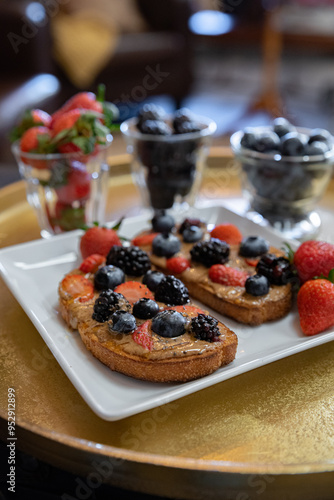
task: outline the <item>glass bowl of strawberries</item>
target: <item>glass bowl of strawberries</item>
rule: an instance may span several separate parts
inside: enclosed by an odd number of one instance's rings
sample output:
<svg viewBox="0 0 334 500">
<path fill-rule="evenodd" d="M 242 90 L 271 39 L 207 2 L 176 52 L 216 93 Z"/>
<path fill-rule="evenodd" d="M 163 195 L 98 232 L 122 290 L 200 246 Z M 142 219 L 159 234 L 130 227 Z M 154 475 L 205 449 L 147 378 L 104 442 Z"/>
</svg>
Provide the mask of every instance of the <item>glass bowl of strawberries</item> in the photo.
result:
<svg viewBox="0 0 334 500">
<path fill-rule="evenodd" d="M 112 122 L 117 116 L 117 109 L 110 103 L 98 98 L 92 93 L 82 92 L 74 96 L 52 115 L 38 109 L 27 111 L 12 134 L 12 150 L 18 165 L 20 173 L 25 182 L 28 202 L 35 210 L 41 230 L 41 235 L 46 238 L 62 232 L 84 227 L 94 222 L 104 223 L 109 171 L 107 156 L 113 138 L 111 134 Z"/>
</svg>

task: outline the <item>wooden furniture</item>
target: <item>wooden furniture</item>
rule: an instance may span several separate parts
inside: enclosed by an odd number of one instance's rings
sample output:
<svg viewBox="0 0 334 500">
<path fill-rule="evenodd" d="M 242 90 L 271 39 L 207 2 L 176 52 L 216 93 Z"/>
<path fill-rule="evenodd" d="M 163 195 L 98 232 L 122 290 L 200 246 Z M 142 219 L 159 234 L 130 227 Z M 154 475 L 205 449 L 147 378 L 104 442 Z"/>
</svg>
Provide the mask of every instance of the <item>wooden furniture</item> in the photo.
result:
<svg viewBox="0 0 334 500">
<path fill-rule="evenodd" d="M 114 422 L 103 421 L 92 412 L 73 387 L 32 324 L 6 286 L 1 281 L 0 372 L 0 437 L 5 441 L 7 430 L 7 388 L 15 387 L 17 396 L 16 419 L 17 447 L 51 464 L 80 475 L 85 484 L 94 484 L 94 479 L 135 491 L 189 499 L 208 499 L 321 500 L 332 499 L 334 475 L 333 448 L 330 444 L 334 431 L 333 411 L 334 385 L 334 341 L 252 371 L 153 410 Z M 39 229 L 33 212 L 26 202 L 23 181 L 0 190 L 0 247 L 24 242 L 39 237 Z M 213 147 L 201 193 L 201 197 L 231 201 L 240 197 L 238 170 L 228 149 Z M 111 169 L 109 209 L 111 216 L 138 211 L 139 198 L 129 174 L 128 155 L 110 158 Z M 334 179 L 321 204 L 327 210 L 333 212 Z"/>
</svg>

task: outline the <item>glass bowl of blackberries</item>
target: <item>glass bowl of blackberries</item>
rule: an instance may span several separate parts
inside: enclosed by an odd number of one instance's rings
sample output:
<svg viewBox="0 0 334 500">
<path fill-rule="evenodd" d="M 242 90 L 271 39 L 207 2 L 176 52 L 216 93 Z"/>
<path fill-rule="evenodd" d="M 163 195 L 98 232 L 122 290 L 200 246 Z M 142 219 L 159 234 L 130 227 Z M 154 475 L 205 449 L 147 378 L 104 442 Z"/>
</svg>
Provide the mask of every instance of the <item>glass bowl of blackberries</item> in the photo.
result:
<svg viewBox="0 0 334 500">
<path fill-rule="evenodd" d="M 132 156 L 132 173 L 135 183 L 139 189 L 144 206 L 156 209 L 186 209 L 194 205 L 199 190 L 212 136 L 216 130 L 216 124 L 211 119 L 193 114 L 190 110 L 184 108 L 177 110 L 173 115 L 167 115 L 162 108 L 153 104 L 146 104 L 140 110 L 137 117 L 127 120 L 121 124 L 121 131 L 127 143 L 127 150 Z"/>
<path fill-rule="evenodd" d="M 270 126 L 247 128 L 234 133 L 231 138 L 231 146 L 236 158 L 241 162 L 241 175 L 243 194 L 248 202 L 248 209 L 247 216 L 258 222 L 268 223 L 286 237 L 302 240 L 315 237 L 319 231 L 321 224 L 320 216 L 317 210 L 317 205 L 326 189 L 331 177 L 334 160 L 334 137 L 325 129 L 318 129 L 297 128 L 284 118 L 276 118 Z"/>
</svg>

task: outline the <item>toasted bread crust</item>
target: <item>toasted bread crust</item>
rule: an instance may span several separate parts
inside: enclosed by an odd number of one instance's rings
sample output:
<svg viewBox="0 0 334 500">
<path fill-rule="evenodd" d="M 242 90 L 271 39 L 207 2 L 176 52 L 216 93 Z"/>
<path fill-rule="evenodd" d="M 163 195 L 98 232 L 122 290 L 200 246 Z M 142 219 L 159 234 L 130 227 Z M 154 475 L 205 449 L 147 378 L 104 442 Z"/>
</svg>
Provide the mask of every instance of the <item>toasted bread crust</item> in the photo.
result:
<svg viewBox="0 0 334 500">
<path fill-rule="evenodd" d="M 229 329 L 225 326 L 225 338 L 223 342 L 217 342 L 217 348 L 199 355 L 190 356 L 178 358 L 172 358 L 161 360 L 151 360 L 128 354 L 124 352 L 119 353 L 104 346 L 92 332 L 89 323 L 80 323 L 78 329 L 82 340 L 89 351 L 103 363 L 113 370 L 138 379 L 155 382 L 184 382 L 199 378 L 208 375 L 212 373 L 222 366 L 231 363 L 235 357 L 237 346 L 237 336 Z"/>
<path fill-rule="evenodd" d="M 119 349 L 113 349 L 111 345 L 107 346 L 97 338 L 93 327 L 97 324 L 91 320 L 83 320 L 84 316 L 72 300 L 65 298 L 60 289 L 59 300 L 59 310 L 66 323 L 73 329 L 78 329 L 80 336 L 86 347 L 93 355 L 112 370 L 139 379 L 155 382 L 185 382 L 211 374 L 222 366 L 230 363 L 235 359 L 238 341 L 236 334 L 227 327 L 221 323 L 220 330 L 225 339 L 210 345 L 215 347 L 199 354 L 181 357 L 154 360 L 127 353 Z"/>
<path fill-rule="evenodd" d="M 232 318 L 242 323 L 248 324 L 252 326 L 256 326 L 268 321 L 276 320 L 285 316 L 290 311 L 292 303 L 292 298 L 291 285 L 284 285 L 285 289 L 285 294 L 278 300 L 269 300 L 258 305 L 252 304 L 238 303 L 231 301 L 225 300 L 199 284 L 189 282 L 183 280 L 189 291 L 190 295 L 221 314 Z"/>
</svg>

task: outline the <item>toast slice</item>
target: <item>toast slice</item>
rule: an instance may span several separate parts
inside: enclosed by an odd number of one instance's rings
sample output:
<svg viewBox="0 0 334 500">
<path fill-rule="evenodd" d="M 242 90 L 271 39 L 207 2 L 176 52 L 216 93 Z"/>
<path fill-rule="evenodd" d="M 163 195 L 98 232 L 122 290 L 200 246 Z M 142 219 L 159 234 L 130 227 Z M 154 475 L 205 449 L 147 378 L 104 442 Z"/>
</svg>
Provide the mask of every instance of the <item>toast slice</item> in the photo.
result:
<svg viewBox="0 0 334 500">
<path fill-rule="evenodd" d="M 283 285 L 270 284 L 269 291 L 265 295 L 257 296 L 247 293 L 244 286 L 234 286 L 213 282 L 209 276 L 209 267 L 193 260 L 190 253 L 193 244 L 185 243 L 179 231 L 175 230 L 173 234 L 181 240 L 181 249 L 172 257 L 183 257 L 190 262 L 190 267 L 180 273 L 175 275 L 184 283 L 192 297 L 221 314 L 232 318 L 238 322 L 254 326 L 284 317 L 290 310 L 292 305 L 292 291 L 291 282 Z M 230 244 L 228 260 L 225 265 L 245 272 L 250 276 L 257 274 L 253 262 L 259 259 L 248 259 L 239 255 L 240 244 Z M 152 242 L 147 243 L 150 239 L 141 237 L 150 233 L 146 231 L 136 237 L 136 242 L 145 242 L 140 247 L 149 254 L 152 264 L 168 275 L 168 258 L 155 255 Z M 284 257 L 284 252 L 270 245 L 268 252 L 278 257 Z M 207 230 L 203 223 L 203 241 L 210 241 L 210 234 Z"/>
<path fill-rule="evenodd" d="M 200 316 L 208 317 L 207 312 L 188 302 L 184 305 L 171 306 L 158 301 L 159 312 L 166 310 L 173 311 L 182 315 L 185 320 L 185 331 L 180 335 L 173 337 L 164 337 L 154 332 L 152 327 L 153 319 L 136 319 L 136 328 L 129 333 L 123 333 L 113 330 L 113 323 L 109 321 L 101 322 L 93 318 L 94 306 L 100 293 L 94 288 L 94 273 L 85 273 L 76 268 L 66 276 L 59 285 L 59 309 L 62 316 L 69 327 L 78 330 L 81 338 L 87 349 L 98 359 L 112 370 L 139 379 L 156 382 L 183 382 L 209 375 L 222 366 L 231 363 L 235 358 L 238 342 L 236 334 L 221 322 L 216 321 L 217 335 L 214 341 L 204 340 L 196 336 L 192 328 L 192 320 Z M 79 288 L 67 285 L 72 275 L 74 282 L 81 276 L 85 290 L 89 289 L 88 282 L 92 287 L 92 293 L 81 296 Z M 130 305 L 126 299 L 120 306 L 121 310 L 133 313 L 133 299 Z M 141 279 L 127 276 L 127 284 L 140 283 Z"/>
</svg>

